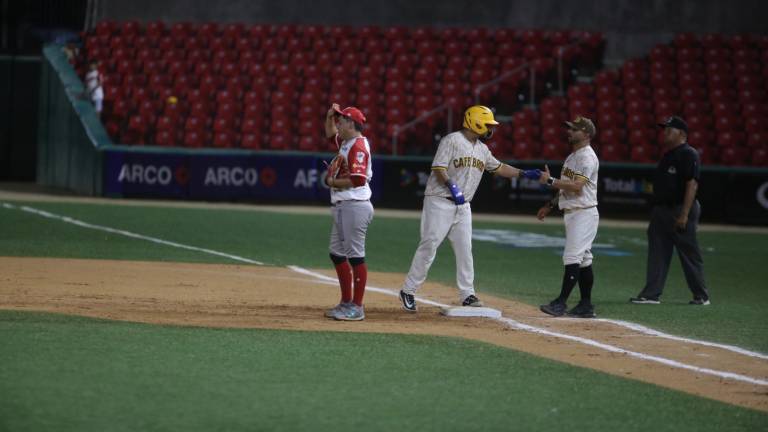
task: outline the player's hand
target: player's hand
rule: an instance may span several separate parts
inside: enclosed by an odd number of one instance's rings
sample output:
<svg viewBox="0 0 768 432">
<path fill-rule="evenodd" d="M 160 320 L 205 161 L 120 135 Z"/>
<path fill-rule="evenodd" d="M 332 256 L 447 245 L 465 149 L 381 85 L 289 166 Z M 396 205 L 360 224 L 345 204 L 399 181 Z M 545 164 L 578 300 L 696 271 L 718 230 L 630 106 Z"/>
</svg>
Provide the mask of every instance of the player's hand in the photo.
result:
<svg viewBox="0 0 768 432">
<path fill-rule="evenodd" d="M 679 232 L 683 232 L 686 230 L 688 221 L 688 216 L 686 215 L 681 215 L 676 218 L 675 223 L 675 229 Z"/>
<path fill-rule="evenodd" d="M 551 211 L 551 209 L 548 204 L 540 208 L 537 213 L 537 219 L 540 220 L 544 220 L 544 219 Z"/>
<path fill-rule="evenodd" d="M 551 176 L 549 170 L 548 165 L 544 164 L 544 171 L 542 171 L 540 176 L 538 181 L 542 184 L 547 184 L 548 181 Z"/>
<path fill-rule="evenodd" d="M 542 174 L 542 171 L 538 169 L 535 169 L 531 170 L 522 170 L 520 173 L 520 177 L 522 177 L 533 180 L 539 180 Z"/>
<path fill-rule="evenodd" d="M 329 109 L 327 113 L 327 118 L 331 118 L 332 117 L 337 113 L 337 110 L 340 110 L 340 105 L 337 103 L 333 103 L 331 107 Z"/>
<path fill-rule="evenodd" d="M 456 205 L 463 205 L 465 202 L 465 198 L 463 193 L 460 189 L 455 183 L 449 182 L 447 185 L 449 189 L 454 201 Z"/>
</svg>

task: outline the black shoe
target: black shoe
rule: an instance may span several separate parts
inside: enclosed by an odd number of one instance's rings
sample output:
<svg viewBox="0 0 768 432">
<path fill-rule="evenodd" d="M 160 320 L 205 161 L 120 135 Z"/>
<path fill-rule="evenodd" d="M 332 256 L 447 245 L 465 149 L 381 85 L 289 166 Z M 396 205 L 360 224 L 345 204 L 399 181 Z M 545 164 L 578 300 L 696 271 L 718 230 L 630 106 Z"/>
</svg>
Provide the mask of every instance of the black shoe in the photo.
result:
<svg viewBox="0 0 768 432">
<path fill-rule="evenodd" d="M 579 302 L 579 304 L 567 312 L 568 317 L 585 318 L 595 318 L 594 306 L 590 303 L 586 302 Z"/>
<path fill-rule="evenodd" d="M 659 298 L 658 297 L 654 298 L 645 297 L 641 295 L 638 295 L 640 296 L 630 298 L 629 302 L 636 304 L 655 304 L 657 305 L 661 303 Z"/>
<path fill-rule="evenodd" d="M 693 305 L 706 306 L 711 304 L 709 299 L 707 298 L 695 298 L 688 303 L 691 305 Z"/>
<path fill-rule="evenodd" d="M 406 293 L 401 290 L 399 294 L 400 299 L 402 303 L 404 309 L 409 312 L 417 312 L 417 308 L 414 295 Z"/>
<path fill-rule="evenodd" d="M 462 303 L 462 306 L 476 307 L 480 307 L 484 306 L 483 302 L 478 299 L 475 295 L 471 295 L 467 297 L 466 297 Z"/>
<path fill-rule="evenodd" d="M 566 312 L 567 307 L 566 303 L 558 300 L 554 300 L 548 304 L 540 306 L 540 310 L 545 313 L 553 316 L 558 317 L 563 316 Z"/>
</svg>

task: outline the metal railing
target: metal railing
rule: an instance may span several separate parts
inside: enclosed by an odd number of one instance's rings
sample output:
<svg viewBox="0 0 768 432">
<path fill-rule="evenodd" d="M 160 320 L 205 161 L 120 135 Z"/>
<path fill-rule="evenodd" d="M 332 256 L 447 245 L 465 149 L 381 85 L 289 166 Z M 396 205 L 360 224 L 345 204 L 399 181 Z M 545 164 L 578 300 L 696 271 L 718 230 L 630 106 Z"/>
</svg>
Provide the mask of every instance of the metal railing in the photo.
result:
<svg viewBox="0 0 768 432">
<path fill-rule="evenodd" d="M 514 75 L 519 73 L 527 68 L 529 71 L 529 105 L 535 108 L 536 104 L 536 71 L 532 63 L 526 62 L 510 70 L 505 72 L 490 80 L 476 86 L 473 90 L 475 104 L 480 104 L 480 98 L 483 91 L 488 88 L 499 84 Z M 447 123 L 447 131 L 450 132 L 453 122 L 453 109 L 446 102 L 428 111 L 423 113 L 409 122 L 402 125 L 396 125 L 393 127 L 392 142 L 392 154 L 397 156 L 397 146 L 400 133 L 413 127 L 421 123 L 437 113 L 447 109 L 448 110 Z M 567 45 L 562 45 L 558 47 L 557 58 L 557 69 L 558 91 L 560 95 L 564 94 L 565 86 L 564 82 L 563 57 L 565 51 L 571 48 L 580 46 L 583 41 L 577 41 Z"/>
<path fill-rule="evenodd" d="M 531 70 L 532 83 L 531 87 L 533 88 L 535 83 L 534 71 L 532 67 L 529 62 L 526 62 L 521 65 L 511 70 L 505 72 L 501 74 L 495 78 L 491 80 L 478 85 L 474 88 L 473 92 L 475 96 L 475 103 L 478 104 L 480 103 L 480 95 L 482 91 L 489 87 L 496 85 L 514 75 L 518 73 L 526 68 L 530 68 Z M 533 99 L 535 93 L 531 92 L 531 98 Z"/>
<path fill-rule="evenodd" d="M 409 122 L 401 125 L 393 125 L 392 144 L 392 154 L 397 156 L 397 147 L 400 133 L 412 128 L 428 119 L 437 113 L 447 110 L 447 118 L 446 123 L 447 131 L 450 132 L 453 122 L 453 108 L 448 103 L 444 103 L 429 111 L 424 112 Z"/>
<path fill-rule="evenodd" d="M 564 51 L 571 48 L 580 46 L 583 41 L 578 41 L 572 43 L 568 45 L 562 45 L 558 47 L 557 64 L 558 86 L 558 94 L 563 96 L 564 92 L 564 82 L 563 59 L 563 55 Z"/>
</svg>

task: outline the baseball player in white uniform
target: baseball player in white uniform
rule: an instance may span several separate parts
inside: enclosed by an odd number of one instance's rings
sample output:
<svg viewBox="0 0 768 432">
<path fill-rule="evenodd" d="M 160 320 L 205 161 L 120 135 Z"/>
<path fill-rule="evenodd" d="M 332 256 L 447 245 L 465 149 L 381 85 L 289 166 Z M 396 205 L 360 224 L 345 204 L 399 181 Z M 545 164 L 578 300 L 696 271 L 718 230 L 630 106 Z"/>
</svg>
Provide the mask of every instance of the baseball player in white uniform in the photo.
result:
<svg viewBox="0 0 768 432">
<path fill-rule="evenodd" d="M 465 113 L 462 130 L 446 135 L 440 142 L 432 164 L 432 169 L 426 186 L 420 230 L 421 239 L 412 261 L 410 269 L 400 292 L 400 298 L 405 311 L 417 312 L 415 294 L 425 280 L 438 248 L 446 237 L 450 240 L 456 261 L 456 275 L 460 305 L 478 307 L 484 305 L 476 296 L 474 285 L 474 274 L 472 250 L 472 216 L 470 203 L 485 171 L 509 178 L 525 176 L 532 179 L 538 179 L 540 174 L 538 170 L 523 171 L 502 163 L 496 159 L 486 145 L 480 139 L 488 140 L 498 124 L 489 108 L 480 105 L 468 108 Z"/>
<path fill-rule="evenodd" d="M 370 145 L 362 133 L 366 119 L 363 113 L 355 107 L 348 107 L 342 110 L 338 104 L 333 104 L 326 114 L 326 137 L 334 139 L 339 149 L 339 153 L 330 164 L 325 180 L 330 189 L 333 221 L 329 247 L 330 257 L 336 269 L 341 291 L 341 298 L 339 304 L 325 313 L 326 317 L 345 321 L 360 321 L 365 318 L 363 301 L 367 280 L 367 266 L 365 260 L 365 245 L 367 229 L 372 220 L 374 211 L 370 200 L 372 193 L 369 183 L 373 175 Z"/>
<path fill-rule="evenodd" d="M 589 142 L 596 132 L 593 122 L 586 117 L 578 117 L 572 121 L 566 122 L 569 143 L 572 145 L 572 151 L 563 164 L 561 179 L 551 177 L 547 165 L 539 180 L 543 184 L 547 184 L 558 191 L 552 201 L 540 208 L 537 214 L 538 219 L 543 220 L 556 205 L 563 211 L 566 235 L 566 242 L 563 254 L 563 263 L 565 267 L 560 296 L 549 303 L 540 307 L 541 311 L 553 316 L 561 316 L 567 313 L 570 317 L 591 318 L 596 316 L 590 299 L 594 280 L 591 248 L 597 232 L 599 221 L 599 215 L 597 207 L 597 189 L 599 161 Z M 581 298 L 577 306 L 567 311 L 567 300 L 577 282 L 579 286 Z"/>
</svg>

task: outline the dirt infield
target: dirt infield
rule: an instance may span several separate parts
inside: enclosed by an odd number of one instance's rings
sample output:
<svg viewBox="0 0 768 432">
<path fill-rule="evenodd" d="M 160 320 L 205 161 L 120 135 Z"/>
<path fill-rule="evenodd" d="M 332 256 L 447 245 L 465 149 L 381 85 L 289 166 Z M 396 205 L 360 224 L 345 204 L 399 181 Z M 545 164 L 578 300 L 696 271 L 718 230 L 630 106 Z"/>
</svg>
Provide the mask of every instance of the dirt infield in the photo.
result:
<svg viewBox="0 0 768 432">
<path fill-rule="evenodd" d="M 261 328 L 324 331 L 402 333 L 460 337 L 489 343 L 576 365 L 683 391 L 697 395 L 768 412 L 768 387 L 675 368 L 571 341 L 511 329 L 491 319 L 443 318 L 437 308 L 422 306 L 419 314 L 406 314 L 395 297 L 373 292 L 366 294 L 366 321 L 356 323 L 341 323 L 322 318 L 323 310 L 337 302 L 337 287 L 286 268 L 250 266 L 66 259 L 0 258 L 0 309 L 43 311 L 147 323 L 218 327 Z M 529 325 L 594 340 L 628 350 L 666 358 L 697 367 L 730 372 L 765 380 L 768 376 L 768 361 L 720 349 L 650 336 L 604 322 L 544 318 L 534 307 L 484 295 L 487 305 L 501 310 L 505 316 Z M 456 304 L 456 290 L 432 283 L 424 285 L 422 296 L 444 303 Z M 370 285 L 394 289 L 402 282 L 402 275 L 370 273 Z M 324 274 L 333 275 L 329 270 L 319 270 Z"/>
</svg>

